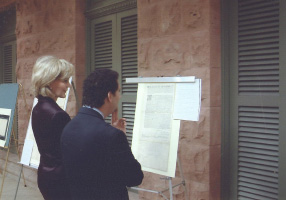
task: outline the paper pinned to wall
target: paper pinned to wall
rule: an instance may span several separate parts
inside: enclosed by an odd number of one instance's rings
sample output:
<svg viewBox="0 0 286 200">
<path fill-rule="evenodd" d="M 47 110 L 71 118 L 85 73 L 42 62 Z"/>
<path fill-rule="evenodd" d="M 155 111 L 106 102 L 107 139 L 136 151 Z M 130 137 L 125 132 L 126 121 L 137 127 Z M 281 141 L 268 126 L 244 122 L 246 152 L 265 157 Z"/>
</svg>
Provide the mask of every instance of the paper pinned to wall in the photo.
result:
<svg viewBox="0 0 286 200">
<path fill-rule="evenodd" d="M 201 79 L 195 79 L 195 83 L 177 83 L 176 85 L 175 100 L 174 108 L 173 119 L 187 120 L 192 121 L 198 121 L 199 119 L 200 110 L 201 106 Z"/>
<path fill-rule="evenodd" d="M 175 177 L 178 143 L 179 138 L 180 122 L 179 120 L 173 120 L 172 116 L 174 100 L 175 84 L 173 83 L 144 83 L 138 85 L 138 90 L 135 117 L 135 121 L 133 133 L 132 146 L 132 151 L 137 160 L 141 163 L 142 170 L 171 177 Z"/>
<path fill-rule="evenodd" d="M 171 177 L 175 177 L 176 164 L 180 125 L 180 120 L 185 120 L 198 121 L 201 107 L 201 79 L 183 80 L 176 80 L 172 77 L 164 78 L 158 77 L 151 80 L 148 78 L 136 78 L 130 82 L 139 82 L 138 88 L 135 115 L 132 144 L 132 151 L 135 157 L 141 164 L 143 170 L 154 173 Z"/>
<path fill-rule="evenodd" d="M 25 143 L 22 154 L 23 156 L 22 155 L 20 163 L 25 165 L 29 165 L 30 163 L 31 155 L 30 157 L 33 147 L 34 141 L 32 140 L 26 140 Z"/>
<path fill-rule="evenodd" d="M 40 156 L 38 149 L 37 144 L 36 144 L 33 132 L 31 124 L 31 115 L 30 118 L 27 131 L 26 136 L 24 147 L 25 150 L 26 145 L 32 145 L 32 147 L 31 148 L 27 148 L 26 151 L 23 151 L 21 159 L 21 164 L 23 164 L 27 165 L 26 163 L 22 163 L 22 159 L 24 156 L 27 161 L 27 159 L 29 160 L 28 167 L 30 163 L 32 165 L 35 166 L 39 166 Z M 32 109 L 38 103 L 38 99 L 36 98 L 34 98 L 33 106 Z M 28 142 L 30 141 L 34 141 L 32 143 Z M 38 167 L 34 167 L 36 168 Z"/>
</svg>

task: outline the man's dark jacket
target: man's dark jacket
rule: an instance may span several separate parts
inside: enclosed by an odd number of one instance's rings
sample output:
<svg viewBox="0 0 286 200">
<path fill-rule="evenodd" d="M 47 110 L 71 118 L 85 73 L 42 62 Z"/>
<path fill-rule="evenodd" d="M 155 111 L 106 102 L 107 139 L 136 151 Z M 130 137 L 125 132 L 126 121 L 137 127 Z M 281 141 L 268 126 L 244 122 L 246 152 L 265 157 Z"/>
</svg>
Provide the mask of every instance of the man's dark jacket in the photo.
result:
<svg viewBox="0 0 286 200">
<path fill-rule="evenodd" d="M 128 144 L 126 136 L 122 131 L 106 123 L 101 115 L 96 111 L 90 108 L 82 107 L 79 112 L 67 125 L 64 129 L 61 140 L 61 145 L 64 164 L 68 181 L 70 185 L 72 198 L 78 200 L 86 200 L 90 199 L 97 200 L 129 200 L 126 186 L 130 187 L 141 184 L 143 177 L 141 166 L 134 157 Z"/>
</svg>

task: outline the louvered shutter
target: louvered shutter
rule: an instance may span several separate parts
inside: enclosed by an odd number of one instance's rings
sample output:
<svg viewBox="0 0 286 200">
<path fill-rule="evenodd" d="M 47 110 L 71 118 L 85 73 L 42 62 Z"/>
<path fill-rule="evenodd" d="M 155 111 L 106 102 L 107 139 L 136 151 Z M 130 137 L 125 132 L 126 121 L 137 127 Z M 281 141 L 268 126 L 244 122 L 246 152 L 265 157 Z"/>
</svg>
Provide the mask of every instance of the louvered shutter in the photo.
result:
<svg viewBox="0 0 286 200">
<path fill-rule="evenodd" d="M 121 91 L 122 95 L 119 104 L 119 117 L 124 117 L 127 121 L 126 133 L 129 144 L 131 144 L 136 102 L 137 84 L 126 84 L 126 78 L 136 77 L 138 76 L 137 63 L 137 10 L 135 9 L 130 10 L 110 15 L 94 19 L 91 23 L 91 43 L 93 48 L 91 48 L 91 67 L 92 71 L 97 68 L 109 68 L 115 70 L 120 74 L 119 81 L 121 85 Z M 105 120 L 106 122 L 111 123 L 111 116 L 108 116 Z"/>
<path fill-rule="evenodd" d="M 238 113 L 239 117 L 239 129 L 238 142 L 239 146 L 238 159 L 238 199 L 250 198 L 259 199 L 278 199 L 278 171 L 279 151 L 278 147 L 279 143 L 279 111 L 278 107 L 271 107 L 241 106 Z"/>
<path fill-rule="evenodd" d="M 229 199 L 279 199 L 280 160 L 281 156 L 279 143 L 281 131 L 281 100 L 279 96 L 281 95 L 280 44 L 279 0 L 239 0 L 231 3 L 235 6 L 237 18 L 232 19 L 230 39 L 231 40 L 230 93 L 230 120 L 231 158 L 230 179 L 232 184 Z"/>
<path fill-rule="evenodd" d="M 137 13 L 136 9 L 134 9 L 117 14 L 117 18 L 119 22 L 117 26 L 120 31 L 119 37 L 121 42 L 120 44 L 120 52 L 121 56 L 120 59 L 121 67 L 120 69 L 121 79 L 120 78 L 122 94 L 121 101 L 121 109 L 122 117 L 126 118 L 127 123 L 126 132 L 127 138 L 131 146 L 134 121 L 136 102 L 137 84 L 132 84 L 126 83 L 126 78 L 138 77 L 137 54 Z"/>
<path fill-rule="evenodd" d="M 272 95 L 279 95 L 279 1 L 267 1 L 259 0 L 255 1 L 243 0 L 239 0 L 238 9 L 238 94 L 241 96 L 257 96 L 257 102 L 252 106 L 242 106 L 247 102 L 242 102 L 242 105 L 238 106 L 238 184 L 237 188 L 238 194 L 238 199 L 250 198 L 257 199 L 278 199 L 278 183 L 279 139 L 279 108 L 265 105 L 258 107 L 261 96 Z"/>
<path fill-rule="evenodd" d="M 101 68 L 107 68 L 112 69 L 115 61 L 114 50 L 116 45 L 113 43 L 115 43 L 116 27 L 115 29 L 116 23 L 116 19 L 114 15 L 96 19 L 92 21 L 92 44 L 93 48 L 91 50 L 91 64 L 92 72 L 94 69 Z M 110 124 L 111 122 L 111 116 L 108 116 L 105 120 L 106 122 Z"/>
<path fill-rule="evenodd" d="M 239 0 L 238 27 L 238 53 L 239 75 L 239 94 L 262 95 L 277 95 L 279 92 L 279 1 L 265 1 L 261 0 L 253 1 Z"/>
<path fill-rule="evenodd" d="M 127 84 L 126 82 L 126 78 L 138 77 L 137 64 L 137 16 L 136 14 L 134 15 L 128 16 L 121 19 L 121 61 L 122 93 L 125 94 L 131 94 L 135 95 L 137 91 L 137 84 Z"/>
<path fill-rule="evenodd" d="M 92 30 L 91 37 L 91 41 L 93 48 L 91 48 L 91 67 L 92 71 L 97 68 L 107 68 L 111 69 L 113 66 L 115 57 L 114 59 L 113 53 L 115 46 L 114 44 L 115 40 L 114 35 L 116 34 L 115 21 L 115 16 L 111 15 L 113 16 L 109 16 L 93 20 L 91 26 Z"/>
<path fill-rule="evenodd" d="M 2 57 L 1 55 L 3 62 L 2 60 L 3 78 L 2 76 L 3 83 L 11 83 L 16 82 L 15 74 L 16 56 L 16 50 L 15 43 L 14 41 L 12 42 L 8 42 L 3 44 L 2 47 Z"/>
<path fill-rule="evenodd" d="M 94 37 L 95 39 L 94 44 L 95 48 L 94 53 L 94 64 L 95 68 L 112 68 L 112 21 L 107 21 L 101 23 L 95 24 L 94 29 L 95 30 Z"/>
</svg>

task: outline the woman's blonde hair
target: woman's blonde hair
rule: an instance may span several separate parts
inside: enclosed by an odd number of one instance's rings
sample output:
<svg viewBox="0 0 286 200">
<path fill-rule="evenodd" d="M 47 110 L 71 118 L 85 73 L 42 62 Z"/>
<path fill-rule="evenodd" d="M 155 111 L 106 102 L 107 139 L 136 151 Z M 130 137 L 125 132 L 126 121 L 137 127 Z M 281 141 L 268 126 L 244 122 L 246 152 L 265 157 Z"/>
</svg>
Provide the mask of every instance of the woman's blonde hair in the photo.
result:
<svg viewBox="0 0 286 200">
<path fill-rule="evenodd" d="M 53 56 L 44 56 L 39 58 L 38 58 L 34 66 L 32 74 L 32 89 L 35 96 L 36 97 L 40 96 L 38 95 L 53 97 L 53 94 L 49 87 L 49 84 L 53 82 L 54 80 L 59 79 L 63 80 L 68 79 L 74 74 L 74 66 L 70 63 L 67 61 L 63 59 L 59 59 Z"/>
</svg>

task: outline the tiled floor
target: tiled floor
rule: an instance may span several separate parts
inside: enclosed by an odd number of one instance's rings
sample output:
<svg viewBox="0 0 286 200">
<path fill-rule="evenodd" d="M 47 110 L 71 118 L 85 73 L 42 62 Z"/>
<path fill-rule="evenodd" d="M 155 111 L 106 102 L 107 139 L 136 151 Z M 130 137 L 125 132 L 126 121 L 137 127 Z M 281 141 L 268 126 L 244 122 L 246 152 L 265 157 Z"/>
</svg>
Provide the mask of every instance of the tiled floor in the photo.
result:
<svg viewBox="0 0 286 200">
<path fill-rule="evenodd" d="M 38 188 L 35 188 L 30 186 L 24 187 L 24 185 L 22 179 L 21 180 L 19 185 L 18 190 L 17 189 L 18 180 L 17 177 L 12 177 L 8 175 L 5 179 L 4 182 L 4 186 L 2 192 L 2 196 L 1 194 L 0 200 L 15 200 L 13 199 L 20 200 L 43 200 L 43 198 Z M 130 200 L 139 200 L 138 195 L 138 194 L 131 192 L 129 192 L 129 196 Z M 0 175 L 0 188 L 3 180 L 1 174 Z M 16 190 L 17 192 L 17 195 L 15 199 Z"/>
<path fill-rule="evenodd" d="M 22 200 L 43 200 L 43 198 L 38 188 L 35 188 L 30 186 L 24 187 L 24 184 L 22 180 L 21 179 L 17 192 L 17 187 L 18 183 L 17 177 L 12 177 L 8 175 L 8 176 L 5 177 L 3 190 L 2 191 L 1 200 L 15 200 L 13 199 Z M 3 177 L 1 175 L 0 178 L 0 184 L 2 184 Z M 17 195 L 15 199 L 16 191 L 17 193 Z"/>
</svg>

